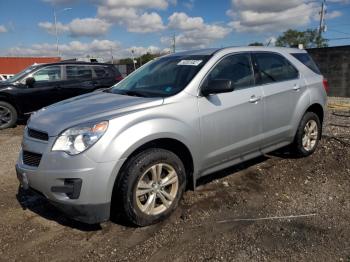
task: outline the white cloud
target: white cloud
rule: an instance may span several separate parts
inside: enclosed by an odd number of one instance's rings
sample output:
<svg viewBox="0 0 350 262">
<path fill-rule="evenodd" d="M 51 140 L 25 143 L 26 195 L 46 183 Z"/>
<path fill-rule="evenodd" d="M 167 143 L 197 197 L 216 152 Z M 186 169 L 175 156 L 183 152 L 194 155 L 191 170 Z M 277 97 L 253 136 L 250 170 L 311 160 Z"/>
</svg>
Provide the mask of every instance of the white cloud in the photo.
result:
<svg viewBox="0 0 350 262">
<path fill-rule="evenodd" d="M 234 19 L 229 24 L 232 28 L 239 32 L 277 32 L 286 30 L 290 28 L 294 28 L 307 25 L 311 20 L 314 14 L 319 11 L 319 5 L 314 2 L 305 3 L 304 0 L 291 0 L 287 1 L 275 0 L 267 0 L 263 1 L 257 0 L 232 0 L 232 9 L 226 13 Z"/>
<path fill-rule="evenodd" d="M 192 10 L 194 8 L 195 0 L 188 0 L 188 1 L 183 3 L 183 4 L 187 9 Z"/>
<path fill-rule="evenodd" d="M 130 8 L 157 9 L 165 9 L 168 7 L 169 3 L 173 4 L 177 2 L 165 0 L 151 0 L 153 1 L 147 0 L 96 0 L 94 1 L 100 5 L 100 6 L 104 6 L 110 8 Z"/>
<path fill-rule="evenodd" d="M 125 26 L 129 32 L 145 33 L 161 31 L 165 28 L 161 16 L 155 12 L 148 13 L 148 12 L 141 13 L 137 9 L 133 8 L 109 8 L 106 6 L 98 6 L 98 17 L 108 20 L 109 22 L 116 23 L 122 26 Z"/>
<path fill-rule="evenodd" d="M 175 38 L 176 45 L 183 49 L 194 48 L 201 48 L 209 45 L 215 41 L 223 38 L 227 36 L 231 31 L 231 29 L 217 24 L 206 24 L 202 17 L 190 17 L 184 13 L 175 13 L 168 18 L 169 22 L 168 27 L 177 30 L 181 31 Z M 169 37 L 162 37 L 161 40 L 162 43 L 168 45 L 172 44 L 173 39 Z"/>
<path fill-rule="evenodd" d="M 4 33 L 8 32 L 7 28 L 3 25 L 0 25 L 0 33 Z"/>
<path fill-rule="evenodd" d="M 199 29 L 204 27 L 204 21 L 202 17 L 191 17 L 187 16 L 187 14 L 180 12 L 182 13 L 175 12 L 168 18 L 169 22 L 168 27 L 171 28 L 185 30 Z"/>
<path fill-rule="evenodd" d="M 107 40 L 98 40 L 96 39 L 88 43 L 84 43 L 79 41 L 73 41 L 67 44 L 63 44 L 59 45 L 60 52 L 64 58 L 84 57 L 89 56 L 96 57 L 109 58 L 111 54 L 111 48 L 115 53 L 120 47 L 120 43 Z M 11 48 L 7 51 L 7 55 L 16 56 L 57 56 L 56 45 L 54 44 L 42 43 L 44 44 L 35 44 L 29 47 L 20 46 Z"/>
<path fill-rule="evenodd" d="M 41 0 L 44 2 L 49 3 L 55 5 L 63 5 L 72 4 L 79 1 L 80 0 Z"/>
<path fill-rule="evenodd" d="M 53 23 L 49 22 L 41 22 L 37 25 L 41 28 L 45 30 L 49 33 L 51 34 L 55 34 L 55 27 Z M 57 24 L 57 29 L 58 33 L 61 33 L 69 31 L 69 30 L 68 26 L 63 24 L 59 22 Z"/>
<path fill-rule="evenodd" d="M 342 13 L 339 11 L 331 11 L 333 12 L 328 12 L 326 15 L 326 19 L 331 19 L 342 16 Z"/>
<path fill-rule="evenodd" d="M 68 24 L 57 23 L 57 30 L 59 33 L 68 32 L 70 36 L 75 37 L 85 36 L 94 37 L 106 34 L 109 29 L 111 24 L 103 20 L 96 18 L 85 18 L 81 19 L 77 17 Z M 47 22 L 42 22 L 37 25 L 42 28 L 51 34 L 55 34 L 55 27 L 53 23 Z"/>
</svg>

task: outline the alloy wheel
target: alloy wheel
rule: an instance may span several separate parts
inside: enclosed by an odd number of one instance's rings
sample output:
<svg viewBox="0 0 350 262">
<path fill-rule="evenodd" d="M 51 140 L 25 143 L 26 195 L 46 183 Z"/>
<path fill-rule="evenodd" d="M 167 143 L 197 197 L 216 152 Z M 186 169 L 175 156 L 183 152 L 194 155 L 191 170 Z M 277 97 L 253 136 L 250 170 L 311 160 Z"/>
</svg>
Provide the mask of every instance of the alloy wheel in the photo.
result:
<svg viewBox="0 0 350 262">
<path fill-rule="evenodd" d="M 139 209 L 144 213 L 148 215 L 157 215 L 163 212 L 169 208 L 173 202 L 177 195 L 178 191 L 179 182 L 178 175 L 173 167 L 167 164 L 163 163 L 159 163 L 152 166 L 143 173 L 138 182 L 135 193 L 136 195 L 136 202 Z"/>
<path fill-rule="evenodd" d="M 312 151 L 314 148 L 317 142 L 318 138 L 318 129 L 317 122 L 314 120 L 309 120 L 306 124 L 304 128 L 304 134 L 302 140 L 302 144 L 303 148 L 307 151 Z"/>
</svg>

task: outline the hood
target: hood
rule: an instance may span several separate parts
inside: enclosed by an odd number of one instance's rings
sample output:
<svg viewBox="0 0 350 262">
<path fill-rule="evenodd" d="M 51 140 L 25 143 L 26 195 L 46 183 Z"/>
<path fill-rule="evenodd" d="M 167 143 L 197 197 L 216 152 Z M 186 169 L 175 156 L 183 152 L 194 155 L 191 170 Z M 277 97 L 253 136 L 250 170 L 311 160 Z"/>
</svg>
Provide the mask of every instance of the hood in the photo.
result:
<svg viewBox="0 0 350 262">
<path fill-rule="evenodd" d="M 103 92 L 94 92 L 88 94 L 69 99 L 63 101 L 42 109 L 36 112 L 32 115 L 28 124 L 28 127 L 41 131 L 45 131 L 51 136 L 56 136 L 64 130 L 73 126 L 89 122 L 96 121 L 108 120 L 118 116 L 119 115 L 161 105 L 163 102 L 163 98 L 148 98 L 120 95 Z"/>
</svg>

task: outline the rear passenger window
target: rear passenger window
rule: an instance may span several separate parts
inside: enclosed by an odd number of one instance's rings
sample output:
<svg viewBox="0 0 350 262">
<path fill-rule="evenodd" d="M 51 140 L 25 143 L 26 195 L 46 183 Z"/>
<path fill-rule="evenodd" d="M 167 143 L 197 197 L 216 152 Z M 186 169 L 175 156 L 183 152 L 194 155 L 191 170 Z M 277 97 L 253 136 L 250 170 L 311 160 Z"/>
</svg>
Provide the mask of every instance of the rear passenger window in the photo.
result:
<svg viewBox="0 0 350 262">
<path fill-rule="evenodd" d="M 89 66 L 79 66 L 72 65 L 74 66 L 67 66 L 66 69 L 67 80 L 79 80 L 92 79 L 92 74 L 91 67 Z"/>
<path fill-rule="evenodd" d="M 109 67 L 98 66 L 94 66 L 93 68 L 95 72 L 96 77 L 98 78 L 102 78 L 111 77 L 112 75 L 111 71 L 107 68 Z"/>
<path fill-rule="evenodd" d="M 256 53 L 255 57 L 261 77 L 261 84 L 265 84 L 277 82 L 290 80 L 298 78 L 299 73 L 295 67 L 285 58 L 280 55 L 269 53 Z"/>
<path fill-rule="evenodd" d="M 237 54 L 235 55 L 231 55 L 221 60 L 214 68 L 210 73 L 207 79 L 209 80 L 224 79 L 231 80 L 235 88 L 242 88 L 252 86 L 254 85 L 254 76 L 252 68 L 250 61 L 250 54 Z"/>
</svg>

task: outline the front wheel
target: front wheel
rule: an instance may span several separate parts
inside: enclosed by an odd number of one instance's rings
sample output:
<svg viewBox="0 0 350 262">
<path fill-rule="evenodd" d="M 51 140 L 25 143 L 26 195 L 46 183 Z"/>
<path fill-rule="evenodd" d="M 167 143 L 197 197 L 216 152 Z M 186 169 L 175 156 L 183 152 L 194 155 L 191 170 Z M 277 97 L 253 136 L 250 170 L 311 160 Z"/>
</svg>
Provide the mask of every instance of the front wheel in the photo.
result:
<svg viewBox="0 0 350 262">
<path fill-rule="evenodd" d="M 321 137 L 322 132 L 322 128 L 321 123 L 318 116 L 312 112 L 306 112 L 301 121 L 297 131 L 293 145 L 296 152 L 299 156 L 309 156 L 315 151 Z"/>
<path fill-rule="evenodd" d="M 124 214 L 129 221 L 139 226 L 147 226 L 161 221 L 167 218 L 176 208 L 184 192 L 186 185 L 186 175 L 183 163 L 178 156 L 170 151 L 162 149 L 148 149 L 131 158 L 121 173 L 121 181 L 118 189 L 119 200 L 121 200 Z"/>
<path fill-rule="evenodd" d="M 0 131 L 1 129 L 5 129 L 11 127 L 12 127 L 16 124 L 18 115 L 16 109 L 10 104 L 6 102 L 0 101 Z"/>
</svg>

